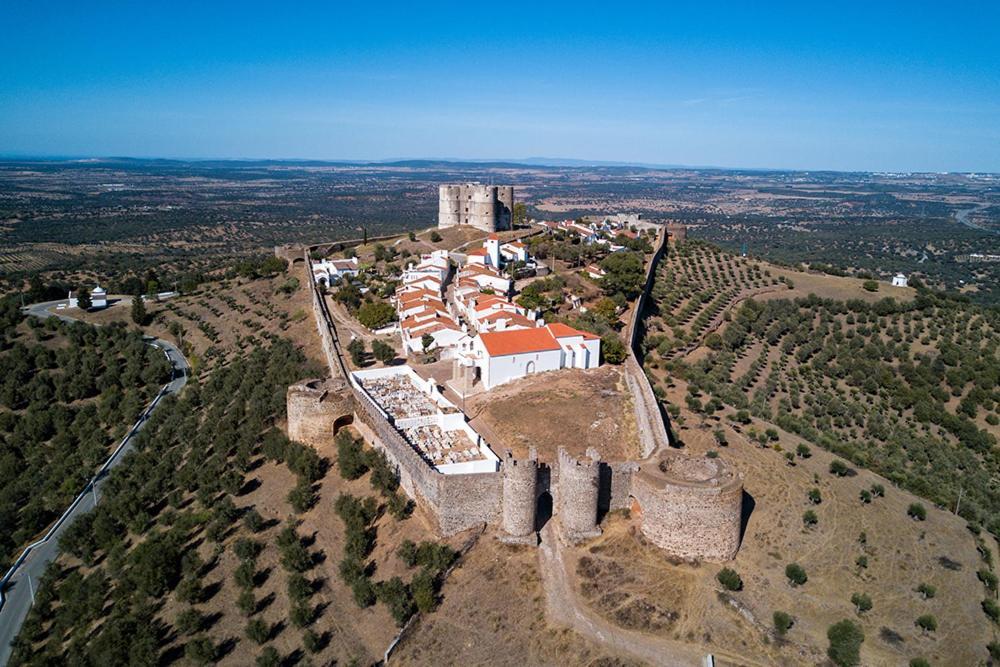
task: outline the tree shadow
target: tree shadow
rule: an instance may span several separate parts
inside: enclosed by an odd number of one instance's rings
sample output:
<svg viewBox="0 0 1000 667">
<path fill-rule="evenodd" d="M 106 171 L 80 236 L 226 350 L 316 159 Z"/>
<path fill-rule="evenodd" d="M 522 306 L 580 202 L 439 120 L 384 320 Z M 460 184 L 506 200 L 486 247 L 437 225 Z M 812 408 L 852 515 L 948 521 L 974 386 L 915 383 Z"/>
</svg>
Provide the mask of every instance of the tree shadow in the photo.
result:
<svg viewBox="0 0 1000 667">
<path fill-rule="evenodd" d="M 276 600 L 276 596 L 274 592 L 269 593 L 258 601 L 254 610 L 254 614 L 260 613 L 267 609 Z"/>
<path fill-rule="evenodd" d="M 203 588 L 202 591 L 201 601 L 206 602 L 212 599 L 222 588 L 222 581 L 216 581 Z"/>
<path fill-rule="evenodd" d="M 269 629 L 269 632 L 267 638 L 269 642 L 279 636 L 286 628 L 287 626 L 284 620 L 279 620 L 272 625 Z"/>
<path fill-rule="evenodd" d="M 222 619 L 223 615 L 221 612 L 217 612 L 204 616 L 202 622 L 202 630 L 208 630 L 215 626 L 218 622 Z"/>
<path fill-rule="evenodd" d="M 252 580 L 255 587 L 259 587 L 263 585 L 269 578 L 273 570 L 271 567 L 267 567 L 254 573 Z"/>
<path fill-rule="evenodd" d="M 282 659 L 281 664 L 282 667 L 293 667 L 303 660 L 304 654 L 301 649 L 296 648 L 296 649 Z"/>
<path fill-rule="evenodd" d="M 237 496 L 243 496 L 253 492 L 261 486 L 260 478 L 254 477 L 244 483 L 238 491 Z"/>
<path fill-rule="evenodd" d="M 216 663 L 234 650 L 237 644 L 236 638 L 230 637 L 225 639 L 218 645 L 216 657 Z"/>
</svg>

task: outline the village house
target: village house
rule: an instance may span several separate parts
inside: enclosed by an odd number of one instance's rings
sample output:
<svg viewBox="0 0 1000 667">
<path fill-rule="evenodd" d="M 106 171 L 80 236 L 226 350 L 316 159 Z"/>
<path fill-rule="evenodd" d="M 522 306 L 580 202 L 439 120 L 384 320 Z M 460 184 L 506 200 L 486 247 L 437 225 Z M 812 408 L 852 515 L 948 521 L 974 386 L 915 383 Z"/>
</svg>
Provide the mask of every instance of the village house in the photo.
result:
<svg viewBox="0 0 1000 667">
<path fill-rule="evenodd" d="M 358 275 L 359 269 L 359 265 L 357 257 L 353 257 L 349 259 L 324 260 L 312 263 L 314 280 L 317 284 L 324 283 L 330 286 L 348 277 L 354 277 Z"/>
</svg>

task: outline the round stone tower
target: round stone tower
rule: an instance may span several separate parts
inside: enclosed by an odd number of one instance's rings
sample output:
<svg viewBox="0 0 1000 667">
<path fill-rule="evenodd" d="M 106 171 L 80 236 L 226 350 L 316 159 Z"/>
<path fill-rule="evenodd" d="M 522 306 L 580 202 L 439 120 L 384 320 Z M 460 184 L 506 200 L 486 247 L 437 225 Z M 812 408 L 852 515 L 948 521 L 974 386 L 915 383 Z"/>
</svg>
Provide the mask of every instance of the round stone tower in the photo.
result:
<svg viewBox="0 0 1000 667">
<path fill-rule="evenodd" d="M 469 190 L 471 197 L 469 204 L 469 224 L 484 231 L 492 232 L 497 231 L 497 191 L 495 187 L 480 185 L 470 185 Z"/>
<path fill-rule="evenodd" d="M 332 441 L 334 435 L 341 426 L 351 423 L 354 412 L 354 402 L 352 393 L 344 380 L 331 378 L 324 380 L 316 379 L 303 381 L 289 387 L 286 393 L 286 400 L 289 438 L 315 447 Z"/>
<path fill-rule="evenodd" d="M 497 186 L 497 198 L 500 205 L 497 222 L 496 226 L 498 230 L 511 229 L 513 225 L 514 191 L 513 186 Z"/>
<path fill-rule="evenodd" d="M 461 197 L 462 187 L 458 185 L 441 185 L 439 188 L 439 211 L 438 228 L 444 228 L 456 226 L 461 223 L 461 210 L 462 204 Z"/>
<path fill-rule="evenodd" d="M 742 476 L 720 459 L 698 458 L 669 454 L 645 464 L 633 478 L 632 493 L 641 517 L 641 532 L 652 542 L 672 555 L 695 560 L 726 561 L 735 557 L 740 544 L 743 484 Z"/>
<path fill-rule="evenodd" d="M 534 452 L 526 459 L 515 459 L 509 450 L 502 464 L 502 528 L 504 532 L 500 539 L 505 542 L 537 545 L 537 538 L 535 530 L 536 520 L 538 464 Z"/>
<path fill-rule="evenodd" d="M 575 542 L 601 535 L 601 530 L 597 522 L 598 512 L 600 469 L 600 463 L 596 451 L 588 450 L 590 460 L 573 458 L 561 447 L 558 454 L 558 519 L 564 536 L 569 540 Z"/>
</svg>

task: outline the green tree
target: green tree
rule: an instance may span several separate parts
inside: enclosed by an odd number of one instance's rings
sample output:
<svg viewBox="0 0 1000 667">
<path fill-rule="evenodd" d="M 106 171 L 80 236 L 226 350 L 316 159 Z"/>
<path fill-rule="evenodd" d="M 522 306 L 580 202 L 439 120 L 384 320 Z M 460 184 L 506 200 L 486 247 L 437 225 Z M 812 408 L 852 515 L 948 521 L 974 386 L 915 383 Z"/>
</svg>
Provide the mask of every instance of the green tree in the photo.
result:
<svg viewBox="0 0 1000 667">
<path fill-rule="evenodd" d="M 77 293 L 77 304 L 80 309 L 84 310 L 88 310 L 93 306 L 90 291 L 86 288 L 80 288 Z"/>
<path fill-rule="evenodd" d="M 806 528 L 810 528 L 818 523 L 818 517 L 813 510 L 808 510 L 804 512 L 802 517 L 803 523 Z"/>
<path fill-rule="evenodd" d="M 355 366 L 362 366 L 364 362 L 365 350 L 365 345 L 363 340 L 359 338 L 354 338 L 348 344 L 347 349 L 352 361 Z"/>
<path fill-rule="evenodd" d="M 374 302 L 367 302 L 360 306 L 356 315 L 359 322 L 364 326 L 372 330 L 380 329 L 394 320 L 396 315 L 395 310 L 390 304 L 382 301 L 376 301 Z"/>
<path fill-rule="evenodd" d="M 807 493 L 809 501 L 815 504 L 820 504 L 822 501 L 822 496 L 819 488 L 814 487 Z"/>
<path fill-rule="evenodd" d="M 926 509 L 921 503 L 911 503 L 908 508 L 907 513 L 909 517 L 915 520 L 922 521 L 926 520 Z"/>
<path fill-rule="evenodd" d="M 783 637 L 792 626 L 794 623 L 792 616 L 785 612 L 781 611 L 775 611 L 773 614 L 773 624 L 778 635 Z"/>
<path fill-rule="evenodd" d="M 605 362 L 613 364 L 620 364 L 625 361 L 627 355 L 627 351 L 625 346 L 617 335 L 612 333 L 604 336 L 601 340 L 601 352 Z"/>
<path fill-rule="evenodd" d="M 281 657 L 278 651 L 272 646 L 266 646 L 258 655 L 255 662 L 257 667 L 279 667 L 281 663 Z"/>
<path fill-rule="evenodd" d="M 994 598 L 985 598 L 982 602 L 982 607 L 985 614 L 994 622 L 1000 622 L 1000 606 Z"/>
<path fill-rule="evenodd" d="M 865 280 L 862 285 L 865 290 L 869 292 L 877 292 L 879 288 L 878 283 L 874 280 Z"/>
<path fill-rule="evenodd" d="M 935 617 L 930 614 L 925 614 L 920 616 L 916 619 L 915 624 L 924 633 L 937 631 L 937 622 Z"/>
<path fill-rule="evenodd" d="M 843 477 L 849 474 L 850 470 L 844 462 L 838 459 L 835 459 L 830 463 L 829 468 L 830 473 L 839 477 Z"/>
<path fill-rule="evenodd" d="M 337 451 L 337 465 L 341 476 L 347 480 L 353 480 L 359 478 L 368 471 L 367 458 L 364 452 L 361 440 L 353 438 L 348 431 L 340 431 L 336 437 Z"/>
<path fill-rule="evenodd" d="M 920 594 L 922 599 L 926 600 L 934 598 L 936 594 L 936 588 L 932 585 L 925 583 L 921 583 L 916 590 Z"/>
<path fill-rule="evenodd" d="M 434 339 L 432 335 L 424 333 L 421 337 L 421 345 L 424 353 L 427 353 L 434 344 Z"/>
<path fill-rule="evenodd" d="M 258 645 L 262 645 L 267 641 L 270 634 L 270 629 L 267 623 L 260 618 L 249 620 L 246 626 L 245 631 L 246 636 Z"/>
<path fill-rule="evenodd" d="M 872 601 L 869 595 L 862 593 L 853 593 L 851 599 L 851 603 L 855 606 L 856 610 L 859 615 L 871 610 L 872 608 Z"/>
<path fill-rule="evenodd" d="M 620 293 L 627 299 L 633 299 L 638 295 L 645 280 L 645 275 L 641 253 L 629 252 L 617 252 L 611 254 L 602 261 L 601 268 L 605 270 L 605 275 L 601 280 L 601 286 L 608 296 Z"/>
<path fill-rule="evenodd" d="M 143 298 L 141 294 L 137 294 L 132 297 L 131 312 L 131 318 L 134 323 L 139 326 L 145 326 L 148 317 Z"/>
<path fill-rule="evenodd" d="M 827 633 L 829 644 L 827 654 L 831 661 L 839 667 L 853 667 L 860 663 L 860 647 L 864 640 L 864 635 L 860 627 L 850 620 L 843 620 L 829 627 Z"/>
<path fill-rule="evenodd" d="M 437 243 L 441 241 L 442 239 L 441 235 L 435 230 L 436 231 L 432 231 L 429 238 L 432 243 Z"/>
<path fill-rule="evenodd" d="M 185 647 L 185 656 L 192 662 L 199 665 L 206 665 L 215 661 L 218 655 L 218 649 L 211 639 L 205 636 L 200 636 L 190 640 Z"/>
<path fill-rule="evenodd" d="M 390 345 L 380 340 L 374 340 L 372 343 L 372 352 L 374 357 L 383 364 L 387 365 L 395 359 L 396 355 L 395 349 Z"/>
<path fill-rule="evenodd" d="M 204 619 L 201 613 L 196 609 L 189 607 L 178 614 L 175 624 L 178 631 L 187 635 L 192 635 L 202 630 L 204 623 Z"/>
<path fill-rule="evenodd" d="M 411 583 L 411 589 L 414 602 L 418 610 L 424 613 L 432 611 L 437 606 L 437 598 L 435 588 L 434 580 L 431 574 L 425 570 L 415 575 Z"/>
<path fill-rule="evenodd" d="M 802 585 L 807 582 L 808 578 L 804 569 L 796 563 L 791 563 L 786 566 L 785 573 L 791 585 L 794 587 Z"/>
</svg>

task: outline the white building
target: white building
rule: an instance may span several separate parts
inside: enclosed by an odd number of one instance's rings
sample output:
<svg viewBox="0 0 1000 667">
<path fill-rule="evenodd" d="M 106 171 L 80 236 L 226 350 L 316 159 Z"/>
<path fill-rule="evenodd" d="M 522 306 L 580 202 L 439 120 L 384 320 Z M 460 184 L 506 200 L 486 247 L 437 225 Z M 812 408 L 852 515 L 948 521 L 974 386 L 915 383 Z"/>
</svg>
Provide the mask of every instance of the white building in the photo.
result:
<svg viewBox="0 0 1000 667">
<path fill-rule="evenodd" d="M 322 282 L 329 286 L 334 284 L 347 277 L 352 277 L 357 276 L 359 269 L 359 265 L 357 257 L 346 259 L 324 260 L 312 264 L 314 280 L 317 284 Z"/>
<path fill-rule="evenodd" d="M 900 287 L 908 287 L 908 280 L 906 276 L 902 273 L 897 273 L 892 279 L 891 286 Z"/>
<path fill-rule="evenodd" d="M 476 379 L 487 390 L 526 376 L 566 368 L 592 369 L 600 365 L 600 338 L 592 334 L 580 331 L 561 323 L 554 323 L 539 327 L 488 332 L 471 339 L 470 344 L 464 345 L 459 353 L 458 365 L 475 368 Z"/>
<path fill-rule="evenodd" d="M 91 310 L 107 308 L 108 303 L 106 290 L 97 285 L 90 291 L 91 305 Z M 68 294 L 67 305 L 71 308 L 79 308 L 77 294 L 71 291 Z"/>
</svg>

